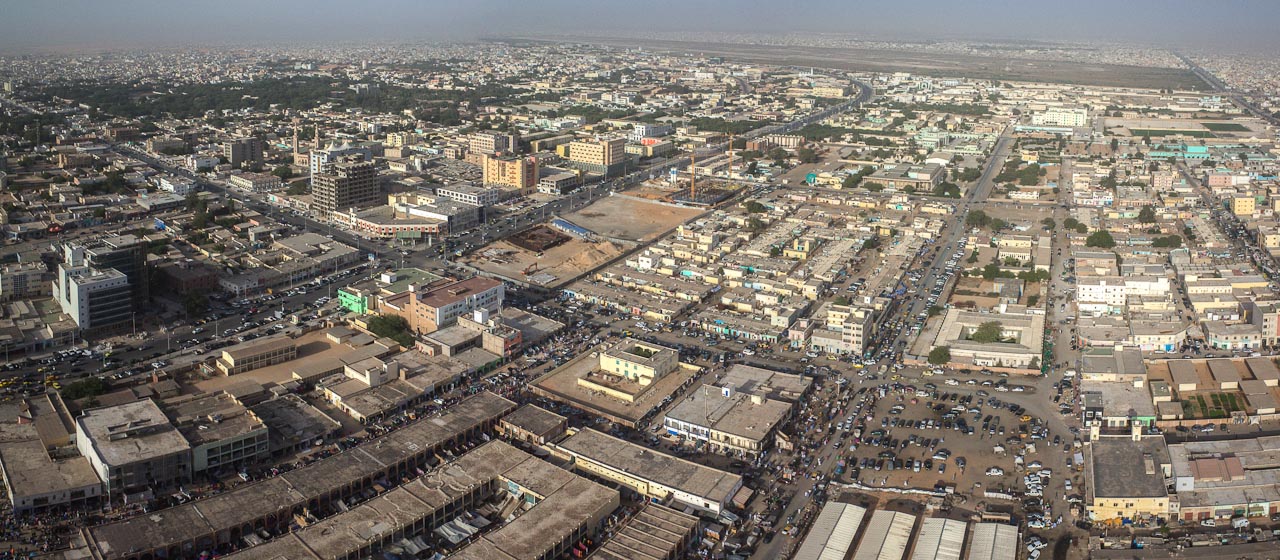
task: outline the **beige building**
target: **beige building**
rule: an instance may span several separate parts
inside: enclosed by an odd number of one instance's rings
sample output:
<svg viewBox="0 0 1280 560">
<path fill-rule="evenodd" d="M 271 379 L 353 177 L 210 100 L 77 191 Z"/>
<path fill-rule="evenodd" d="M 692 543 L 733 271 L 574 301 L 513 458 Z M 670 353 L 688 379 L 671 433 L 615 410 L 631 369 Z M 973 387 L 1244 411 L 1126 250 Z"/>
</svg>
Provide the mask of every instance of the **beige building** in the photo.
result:
<svg viewBox="0 0 1280 560">
<path fill-rule="evenodd" d="M 293 340 L 288 338 L 277 338 L 263 341 L 246 347 L 230 350 L 224 350 L 221 357 L 215 363 L 216 368 L 224 375 L 234 375 L 292 360 L 297 357 L 297 347 Z"/>
<path fill-rule="evenodd" d="M 367 161 L 361 161 L 355 157 L 344 157 L 341 161 L 333 165 L 332 171 L 314 174 L 312 178 L 313 207 L 326 214 L 335 211 L 344 211 L 354 208 L 362 208 L 379 204 L 385 200 L 375 163 Z"/>
<path fill-rule="evenodd" d="M 533 157 L 503 156 L 488 156 L 483 159 L 482 172 L 482 183 L 487 186 L 497 186 L 518 191 L 522 195 L 530 194 L 536 190 L 539 179 L 539 166 L 537 158 Z"/>
<path fill-rule="evenodd" d="M 1162 436 L 1143 437 L 1139 435 L 1124 437 L 1103 437 L 1096 440 L 1089 446 L 1088 478 L 1086 504 L 1090 518 L 1096 523 L 1118 523 L 1120 519 L 1166 518 L 1170 513 L 1170 498 L 1165 482 L 1172 474 L 1168 449 Z"/>
<path fill-rule="evenodd" d="M 590 173 L 611 176 L 620 173 L 628 160 L 625 148 L 627 142 L 623 137 L 589 141 L 576 141 L 571 143 L 568 148 L 568 159 L 572 165 Z"/>
<path fill-rule="evenodd" d="M 644 386 L 649 384 L 674 370 L 678 364 L 678 356 L 675 351 L 668 348 L 641 342 L 633 339 L 625 339 L 609 348 L 601 351 L 599 359 L 600 369 Z"/>
</svg>

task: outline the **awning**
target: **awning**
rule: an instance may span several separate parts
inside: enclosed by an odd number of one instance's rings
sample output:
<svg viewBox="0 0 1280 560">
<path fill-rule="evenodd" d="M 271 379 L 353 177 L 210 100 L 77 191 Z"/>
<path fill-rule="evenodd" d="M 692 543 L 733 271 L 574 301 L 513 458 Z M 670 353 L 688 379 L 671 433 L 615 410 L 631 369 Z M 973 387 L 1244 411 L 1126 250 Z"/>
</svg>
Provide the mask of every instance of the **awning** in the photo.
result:
<svg viewBox="0 0 1280 560">
<path fill-rule="evenodd" d="M 755 491 L 743 485 L 735 494 L 732 499 L 732 502 L 734 506 L 740 509 L 745 509 L 746 505 L 750 500 L 754 494 Z"/>
</svg>

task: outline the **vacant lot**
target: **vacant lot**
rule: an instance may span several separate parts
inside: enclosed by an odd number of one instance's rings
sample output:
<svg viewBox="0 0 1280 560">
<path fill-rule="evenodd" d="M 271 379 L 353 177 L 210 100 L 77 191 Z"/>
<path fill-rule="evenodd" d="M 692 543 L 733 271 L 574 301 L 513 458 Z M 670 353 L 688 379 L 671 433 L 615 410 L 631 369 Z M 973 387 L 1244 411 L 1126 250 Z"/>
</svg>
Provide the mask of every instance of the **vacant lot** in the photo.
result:
<svg viewBox="0 0 1280 560">
<path fill-rule="evenodd" d="M 463 262 L 478 269 L 507 278 L 549 288 L 559 287 L 580 275 L 600 266 L 625 251 L 624 247 L 608 241 L 591 242 L 575 237 L 569 241 L 544 251 L 541 257 L 535 252 L 524 249 L 504 240 L 492 243 L 466 257 Z"/>
<path fill-rule="evenodd" d="M 638 242 L 646 242 L 671 229 L 701 214 L 704 211 L 696 208 L 686 208 L 624 195 L 615 195 L 600 200 L 574 213 L 564 216 L 568 220 L 599 235 L 607 238 Z"/>
<path fill-rule="evenodd" d="M 1207 122 L 1203 122 L 1200 124 L 1212 132 L 1246 132 L 1250 130 L 1249 128 L 1238 123 Z"/>
<path fill-rule="evenodd" d="M 1200 130 L 1185 130 L 1163 129 L 1131 129 L 1130 131 L 1133 136 L 1144 137 L 1156 137 L 1180 135 L 1199 138 L 1212 136 L 1211 132 Z"/>
</svg>

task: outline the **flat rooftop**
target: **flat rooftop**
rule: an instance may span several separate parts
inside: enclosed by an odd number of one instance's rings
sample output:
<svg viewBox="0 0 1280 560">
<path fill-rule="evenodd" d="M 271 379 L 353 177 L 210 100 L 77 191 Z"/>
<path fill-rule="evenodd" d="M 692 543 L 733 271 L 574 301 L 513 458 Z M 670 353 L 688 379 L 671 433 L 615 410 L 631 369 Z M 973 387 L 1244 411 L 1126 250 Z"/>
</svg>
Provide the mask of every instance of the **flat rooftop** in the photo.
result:
<svg viewBox="0 0 1280 560">
<path fill-rule="evenodd" d="M 114 406 L 85 410 L 76 421 L 104 462 L 110 465 L 120 465 L 147 460 L 185 451 L 191 447 L 188 440 L 172 425 L 156 403 L 149 398 Z"/>
<path fill-rule="evenodd" d="M 727 504 L 744 482 L 741 476 L 672 456 L 587 428 L 580 431 L 561 442 L 559 446 L 573 453 L 632 476 L 695 496 L 717 504 Z"/>
<path fill-rule="evenodd" d="M 3 466 L 3 472 L 5 483 L 17 497 L 36 496 L 70 491 L 100 484 L 101 482 L 87 459 L 83 457 L 77 457 L 56 462 L 52 460 L 39 440 L 0 444 L 0 462 Z"/>
<path fill-rule="evenodd" d="M 762 441 L 775 426 L 783 420 L 791 409 L 792 404 L 777 400 L 766 400 L 755 404 L 751 395 L 733 392 L 726 398 L 722 393 L 720 387 L 704 385 L 692 389 L 685 398 L 667 412 L 667 417 L 755 441 Z"/>
<path fill-rule="evenodd" d="M 322 438 L 341 429 L 341 423 L 303 400 L 299 395 L 288 394 L 280 397 L 262 402 L 249 407 L 266 425 L 272 451 L 284 449 L 300 443 Z"/>
<path fill-rule="evenodd" d="M 741 364 L 735 364 L 715 383 L 721 387 L 732 387 L 735 391 L 751 394 L 759 394 L 772 399 L 795 403 L 812 385 L 812 379 L 802 376 L 778 372 L 767 369 Z"/>
<path fill-rule="evenodd" d="M 104 560 L 124 558 L 130 551 L 160 549 L 211 535 L 305 503 L 368 476 L 372 476 L 407 458 L 437 446 L 459 434 L 501 417 L 515 407 L 514 403 L 491 393 L 484 392 L 457 403 L 438 416 L 423 419 L 352 449 L 278 476 L 238 487 L 228 492 L 142 516 L 90 528 L 88 534 L 91 546 L 96 546 Z"/>
<path fill-rule="evenodd" d="M 631 403 L 596 393 L 580 386 L 578 380 L 597 370 L 600 359 L 591 352 L 583 352 L 572 360 L 537 379 L 530 385 L 536 393 L 618 422 L 633 426 L 661 404 L 662 400 L 673 393 L 695 374 L 695 370 L 680 367 L 653 383 Z"/>
<path fill-rule="evenodd" d="M 1162 437 L 1147 437 L 1135 442 L 1129 437 L 1103 437 L 1091 444 L 1091 470 L 1092 476 L 1091 493 L 1098 498 L 1150 498 L 1167 497 L 1167 492 L 1161 465 L 1169 463 L 1169 454 Z M 1144 456 L 1149 454 L 1151 460 L 1149 465 Z"/>
<path fill-rule="evenodd" d="M 567 421 L 565 417 L 532 404 L 526 404 L 504 418 L 503 422 L 535 434 L 545 434 L 556 429 Z"/>
<path fill-rule="evenodd" d="M 172 415 L 174 423 L 192 446 L 216 442 L 266 427 L 262 421 L 229 395 L 220 392 L 168 400 L 164 403 Z"/>
</svg>

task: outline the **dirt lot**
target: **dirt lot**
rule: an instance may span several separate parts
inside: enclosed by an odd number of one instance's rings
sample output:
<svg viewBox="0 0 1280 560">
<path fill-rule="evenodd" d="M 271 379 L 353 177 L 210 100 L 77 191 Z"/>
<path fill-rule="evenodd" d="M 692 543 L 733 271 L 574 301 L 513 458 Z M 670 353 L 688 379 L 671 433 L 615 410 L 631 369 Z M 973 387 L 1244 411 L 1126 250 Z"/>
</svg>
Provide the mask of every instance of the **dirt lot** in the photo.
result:
<svg viewBox="0 0 1280 560">
<path fill-rule="evenodd" d="M 600 200 L 564 218 L 582 227 L 608 238 L 639 242 L 649 241 L 666 231 L 701 214 L 702 210 L 694 208 L 686 208 L 645 200 L 624 195 L 615 195 Z"/>
<path fill-rule="evenodd" d="M 1022 490 L 1022 474 L 1017 471 L 1014 456 L 1022 443 L 1010 444 L 1008 440 L 1017 440 L 1021 418 L 1006 407 L 993 405 L 991 400 L 1015 393 L 999 393 L 979 383 L 992 381 L 991 377 L 976 376 L 974 385 L 945 386 L 939 383 L 935 399 L 891 391 L 877 402 L 863 433 L 863 442 L 854 453 L 849 475 L 856 473 L 858 482 L 871 487 L 932 489 L 936 484 L 955 484 L 956 494 L 969 494 L 971 499 L 981 501 L 983 491 Z M 1065 458 L 1071 454 L 1063 451 L 1062 443 L 1056 446 L 1051 444 L 1052 436 L 1067 437 L 1066 433 L 1055 433 L 1042 440 L 1026 439 L 1019 441 L 1036 443 L 1037 451 L 1026 455 L 1026 462 L 1038 460 L 1054 470 L 1053 491 L 1063 493 L 1061 475 L 1065 473 Z M 941 425 L 952 408 L 965 410 L 954 416 L 974 429 L 973 435 L 966 435 L 963 430 Z M 898 461 L 930 461 L 930 467 L 888 469 L 890 451 Z M 943 462 L 933 458 L 943 449 L 950 450 L 950 458 Z M 880 464 L 880 471 L 873 466 L 857 468 L 864 458 Z M 1003 469 L 1004 475 L 987 476 L 987 470 L 992 467 Z M 916 421 L 935 421 L 935 427 L 915 427 Z M 982 427 L 989 418 L 994 423 L 986 431 Z M 957 466 L 957 459 L 964 459 L 966 466 L 962 469 Z M 938 473 L 939 465 L 945 465 L 945 472 Z M 918 443 L 910 443 L 913 435 Z"/>
<path fill-rule="evenodd" d="M 493 242 L 463 259 L 465 264 L 490 273 L 550 288 L 559 286 L 623 253 L 627 248 L 608 241 L 592 243 L 576 237 L 569 241 L 544 251 L 539 258 L 536 253 L 520 248 L 505 240 Z M 527 270 L 531 273 L 527 277 L 523 272 Z M 535 264 L 537 269 L 531 269 Z"/>
</svg>

